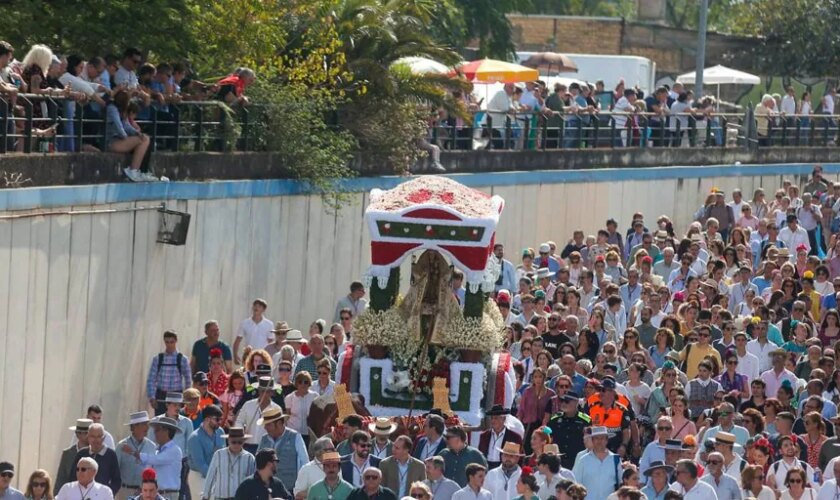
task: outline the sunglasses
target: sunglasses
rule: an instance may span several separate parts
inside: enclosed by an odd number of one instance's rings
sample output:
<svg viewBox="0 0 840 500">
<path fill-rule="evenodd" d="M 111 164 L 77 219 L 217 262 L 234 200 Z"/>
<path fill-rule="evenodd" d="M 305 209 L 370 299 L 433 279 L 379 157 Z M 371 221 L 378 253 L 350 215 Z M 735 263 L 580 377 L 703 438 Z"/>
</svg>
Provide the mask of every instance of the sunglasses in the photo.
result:
<svg viewBox="0 0 840 500">
<path fill-rule="evenodd" d="M 300 385 L 311 385 L 311 382 L 306 380 L 304 380 L 297 383 Z"/>
<path fill-rule="evenodd" d="M 364 478 L 364 480 L 375 480 L 379 478 L 379 476 L 373 475 L 365 475 Z"/>
<path fill-rule="evenodd" d="M 279 368 L 278 371 L 281 372 L 291 372 L 291 369 L 289 368 Z"/>
<path fill-rule="evenodd" d="M 14 473 L 8 472 L 2 472 L 4 473 L 0 473 L 0 477 L 6 478 L 10 479 L 14 477 Z"/>
<path fill-rule="evenodd" d="M 244 444 L 244 440 L 240 440 L 239 439 L 235 440 L 229 440 L 229 444 L 234 445 L 242 445 Z"/>
<path fill-rule="evenodd" d="M 78 472 L 85 472 L 90 469 L 87 467 L 77 467 L 76 470 Z"/>
<path fill-rule="evenodd" d="M 570 389 L 571 387 L 570 385 L 564 384 L 558 384 L 557 387 L 561 389 Z"/>
<path fill-rule="evenodd" d="M 658 426 L 657 429 L 659 431 L 671 431 L 672 429 L 672 427 L 668 426 L 669 427 L 663 426 Z"/>
<path fill-rule="evenodd" d="M 33 482 L 32 485 L 33 488 L 45 488 L 47 485 L 47 483 L 45 482 Z"/>
<path fill-rule="evenodd" d="M 365 449 L 370 448 L 370 444 L 368 443 L 357 443 L 356 446 L 360 448 Z"/>
<path fill-rule="evenodd" d="M 791 484 L 798 484 L 802 483 L 802 480 L 800 479 L 790 479 L 788 482 Z"/>
</svg>

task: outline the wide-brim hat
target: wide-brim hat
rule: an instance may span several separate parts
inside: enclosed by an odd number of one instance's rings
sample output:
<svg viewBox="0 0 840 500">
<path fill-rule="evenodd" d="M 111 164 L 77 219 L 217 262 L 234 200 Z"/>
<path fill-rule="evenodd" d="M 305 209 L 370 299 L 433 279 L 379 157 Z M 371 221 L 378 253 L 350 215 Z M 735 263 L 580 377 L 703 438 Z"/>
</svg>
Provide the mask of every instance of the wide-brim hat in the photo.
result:
<svg viewBox="0 0 840 500">
<path fill-rule="evenodd" d="M 334 463 L 340 463 L 341 457 L 339 453 L 335 451 L 327 451 L 322 455 L 320 460 L 322 464 L 327 462 Z"/>
<path fill-rule="evenodd" d="M 492 406 L 492 408 L 484 414 L 489 417 L 496 416 L 505 416 L 510 414 L 510 409 L 504 408 L 503 405 L 497 404 Z"/>
<path fill-rule="evenodd" d="M 733 434 L 721 431 L 714 436 L 714 440 L 715 444 L 725 444 L 734 445 L 736 441 L 736 436 Z"/>
<path fill-rule="evenodd" d="M 668 235 L 669 234 L 665 231 L 660 230 L 656 232 L 654 237 L 656 241 L 662 242 L 667 241 Z"/>
<path fill-rule="evenodd" d="M 644 473 L 645 476 L 650 477 L 654 471 L 660 469 L 664 469 L 668 475 L 674 470 L 673 466 L 668 465 L 661 461 L 652 461 Z"/>
<path fill-rule="evenodd" d="M 368 428 L 371 433 L 377 435 L 389 435 L 397 429 L 397 425 L 390 420 L 389 418 L 385 417 L 377 417 L 376 420 L 368 425 Z"/>
<path fill-rule="evenodd" d="M 235 438 L 243 439 L 247 439 L 253 436 L 245 433 L 245 429 L 242 427 L 230 427 L 227 434 L 223 434 L 221 438 L 228 439 Z"/>
<path fill-rule="evenodd" d="M 174 430 L 179 433 L 182 431 L 178 425 L 177 421 L 169 417 L 160 416 L 150 421 L 150 426 L 157 426 L 169 428 Z"/>
<path fill-rule="evenodd" d="M 295 341 L 298 342 L 302 342 L 303 338 L 302 334 L 300 330 L 292 329 L 287 332 L 286 341 L 289 342 Z"/>
<path fill-rule="evenodd" d="M 681 440 L 671 439 L 666 440 L 664 445 L 658 445 L 661 449 L 666 450 L 679 451 L 683 451 L 684 449 L 683 445 Z"/>
<path fill-rule="evenodd" d="M 271 407 L 263 411 L 261 418 L 258 419 L 256 423 L 261 426 L 280 420 L 287 420 L 291 416 L 284 413 L 282 409 L 278 407 Z"/>
<path fill-rule="evenodd" d="M 559 456 L 563 456 L 564 454 L 559 452 L 559 448 L 557 444 L 550 443 L 552 444 L 547 444 L 543 446 L 543 453 L 546 454 L 551 454 Z"/>
<path fill-rule="evenodd" d="M 94 423 L 91 419 L 76 419 L 76 425 L 69 427 L 69 430 L 73 431 L 86 432 L 88 431 L 90 426 Z"/>
<path fill-rule="evenodd" d="M 269 376 L 260 376 L 258 381 L 251 384 L 251 387 L 255 389 L 272 390 L 276 387 L 275 386 L 273 378 Z"/>
<path fill-rule="evenodd" d="M 524 456 L 521 450 L 521 446 L 519 444 L 512 442 L 506 442 L 501 448 L 497 447 L 496 449 L 501 453 L 517 456 Z"/>
<path fill-rule="evenodd" d="M 291 331 L 291 329 L 286 321 L 279 321 L 275 323 L 274 327 L 275 328 L 270 331 L 273 333 L 286 333 L 290 331 Z"/>
<path fill-rule="evenodd" d="M 556 274 L 553 272 L 549 270 L 551 269 L 543 267 L 545 268 L 540 268 L 537 270 L 536 277 L 537 279 L 550 278 L 554 276 Z"/>
<path fill-rule="evenodd" d="M 130 414 L 128 423 L 124 424 L 128 426 L 143 423 L 149 423 L 150 419 L 147 411 L 143 411 L 139 412 L 134 412 Z"/>
<path fill-rule="evenodd" d="M 157 402 L 161 403 L 170 404 L 168 403 L 177 404 L 184 404 L 183 398 L 183 394 L 180 392 L 167 392 L 165 398 L 162 400 L 157 400 Z"/>
<path fill-rule="evenodd" d="M 779 257 L 785 257 L 789 258 L 791 255 L 789 249 L 786 247 L 781 247 L 783 248 L 778 248 L 778 252 L 776 256 Z"/>
</svg>

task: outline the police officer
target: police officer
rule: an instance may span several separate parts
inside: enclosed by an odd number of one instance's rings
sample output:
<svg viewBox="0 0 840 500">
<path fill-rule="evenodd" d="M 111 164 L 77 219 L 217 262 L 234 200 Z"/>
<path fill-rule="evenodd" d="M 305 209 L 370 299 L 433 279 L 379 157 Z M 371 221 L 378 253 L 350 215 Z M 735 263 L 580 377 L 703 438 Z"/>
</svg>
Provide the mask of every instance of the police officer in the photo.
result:
<svg viewBox="0 0 840 500">
<path fill-rule="evenodd" d="M 605 377 L 602 381 L 600 392 L 600 398 L 590 404 L 586 412 L 590 416 L 592 426 L 605 426 L 611 435 L 607 446 L 609 450 L 626 458 L 630 452 L 631 434 L 631 424 L 635 419 L 632 409 L 628 406 L 624 406 L 616 400 L 616 381 L 611 377 Z"/>
<path fill-rule="evenodd" d="M 580 395 L 573 391 L 569 391 L 560 398 L 560 411 L 550 418 L 548 426 L 552 433 L 552 442 L 557 445 L 561 454 L 561 463 L 564 469 L 572 469 L 578 453 L 585 449 L 583 438 L 584 434 L 584 429 L 590 425 L 590 417 L 586 414 L 579 411 L 578 406 Z"/>
<path fill-rule="evenodd" d="M 258 395 L 258 382 L 246 386 L 242 397 L 233 410 L 234 415 L 237 415 L 247 401 L 252 399 L 256 399 Z M 273 402 L 279 406 L 285 411 L 286 410 L 284 396 L 282 393 L 282 389 L 279 384 L 275 384 L 275 388 L 271 398 Z M 256 368 L 257 380 L 261 377 L 271 377 L 271 366 L 267 364 L 259 364 Z"/>
</svg>

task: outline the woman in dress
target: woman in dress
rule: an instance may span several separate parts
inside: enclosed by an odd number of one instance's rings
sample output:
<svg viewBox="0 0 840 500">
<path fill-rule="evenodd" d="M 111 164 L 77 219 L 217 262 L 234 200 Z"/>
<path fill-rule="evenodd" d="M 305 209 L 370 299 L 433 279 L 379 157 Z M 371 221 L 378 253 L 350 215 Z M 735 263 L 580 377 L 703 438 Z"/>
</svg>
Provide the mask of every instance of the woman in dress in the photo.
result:
<svg viewBox="0 0 840 500">
<path fill-rule="evenodd" d="M 219 397 L 221 404 L 222 402 L 223 416 L 222 421 L 225 426 L 233 425 L 235 421 L 235 415 L 232 410 L 235 408 L 243 396 L 246 383 L 245 377 L 240 370 L 235 370 L 230 376 L 228 380 L 228 387 Z"/>
<path fill-rule="evenodd" d="M 53 500 L 51 480 L 50 476 L 45 470 L 37 469 L 30 476 L 25 490 L 24 495 L 27 500 Z"/>
<path fill-rule="evenodd" d="M 567 306 L 567 314 L 577 316 L 580 325 L 584 325 L 588 324 L 589 315 L 586 309 L 580 306 L 581 295 L 579 290 L 573 287 L 571 287 L 567 292 L 566 296 Z"/>
<path fill-rule="evenodd" d="M 734 350 L 726 354 L 725 363 L 725 370 L 716 379 L 721 385 L 724 391 L 730 393 L 735 392 L 738 398 L 742 398 L 749 393 L 749 382 L 747 376 L 737 372 L 738 362 L 738 357 Z"/>
<path fill-rule="evenodd" d="M 781 402 L 776 398 L 766 398 L 764 406 L 764 414 L 765 430 L 768 435 L 772 435 L 777 433 L 776 424 L 776 417 L 780 412 L 784 411 Z"/>
<path fill-rule="evenodd" d="M 523 250 L 521 263 L 516 269 L 516 274 L 517 282 L 523 278 L 530 274 L 533 275 L 538 271 L 533 264 L 534 254 L 534 250 L 529 248 Z"/>
<path fill-rule="evenodd" d="M 671 406 L 672 432 L 671 439 L 682 439 L 688 435 L 697 435 L 697 430 L 694 422 L 690 420 L 690 416 L 688 410 L 688 402 L 686 396 L 677 396 L 674 400 Z"/>
<path fill-rule="evenodd" d="M 211 348 L 210 353 L 209 374 L 208 372 L 209 383 L 208 390 L 213 394 L 219 396 L 223 394 L 228 389 L 228 375 L 225 373 L 223 355 L 221 348 Z"/>
<path fill-rule="evenodd" d="M 766 196 L 764 190 L 761 188 L 759 188 L 754 191 L 754 195 L 750 205 L 752 209 L 753 216 L 759 219 L 764 219 L 768 213 L 768 206 L 766 202 Z"/>
<path fill-rule="evenodd" d="M 651 393 L 646 409 L 646 414 L 651 421 L 655 421 L 658 417 L 663 415 L 670 405 L 669 398 L 670 391 L 676 386 L 676 368 L 673 362 L 667 360 L 663 365 L 658 379 Z"/>
<path fill-rule="evenodd" d="M 651 388 L 644 382 L 641 379 L 647 370 L 647 367 L 641 363 L 633 363 L 628 366 L 628 373 L 629 379 L 624 385 L 633 410 L 636 415 L 644 415 L 643 411 L 647 404 L 647 402 L 651 395 Z"/>
<path fill-rule="evenodd" d="M 524 438 L 524 442 L 526 447 L 526 453 L 531 453 L 531 434 L 537 429 L 544 424 L 544 420 L 548 418 L 546 411 L 547 406 L 555 395 L 554 391 L 550 389 L 546 386 L 546 372 L 541 368 L 535 367 L 532 373 L 531 383 L 524 391 L 520 403 L 517 416 L 524 426 L 526 430 Z"/>
<path fill-rule="evenodd" d="M 523 457 L 522 464 L 533 468 L 537 467 L 540 456 L 544 454 L 544 449 L 547 444 L 551 444 L 551 429 L 546 426 L 543 426 L 533 431 L 531 435 L 529 448 L 531 449 L 531 453 Z"/>
<path fill-rule="evenodd" d="M 840 337 L 840 314 L 837 309 L 831 308 L 826 311 L 821 323 L 818 336 L 823 347 L 831 347 Z"/>
<path fill-rule="evenodd" d="M 823 445 L 827 440 L 825 424 L 820 413 L 813 411 L 803 417 L 806 432 L 800 435 L 807 445 L 807 463 L 816 470 L 820 469 L 820 451 Z"/>
</svg>

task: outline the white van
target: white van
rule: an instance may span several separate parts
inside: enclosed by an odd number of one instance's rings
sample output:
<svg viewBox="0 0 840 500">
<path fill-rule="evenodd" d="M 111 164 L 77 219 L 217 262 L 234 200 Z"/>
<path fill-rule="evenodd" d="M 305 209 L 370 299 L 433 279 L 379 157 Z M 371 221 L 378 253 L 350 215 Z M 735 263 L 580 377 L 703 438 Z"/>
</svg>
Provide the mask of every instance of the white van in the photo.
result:
<svg viewBox="0 0 840 500">
<path fill-rule="evenodd" d="M 578 65 L 578 73 L 560 73 L 561 76 L 592 83 L 602 79 L 605 83 L 605 88 L 612 91 L 622 78 L 627 88 L 633 88 L 637 86 L 648 96 L 655 90 L 656 64 L 648 58 L 636 56 L 615 55 L 577 54 L 565 54 Z M 535 52 L 517 52 L 518 63 L 526 60 Z"/>
</svg>

